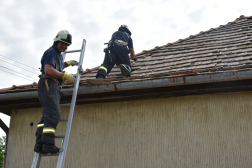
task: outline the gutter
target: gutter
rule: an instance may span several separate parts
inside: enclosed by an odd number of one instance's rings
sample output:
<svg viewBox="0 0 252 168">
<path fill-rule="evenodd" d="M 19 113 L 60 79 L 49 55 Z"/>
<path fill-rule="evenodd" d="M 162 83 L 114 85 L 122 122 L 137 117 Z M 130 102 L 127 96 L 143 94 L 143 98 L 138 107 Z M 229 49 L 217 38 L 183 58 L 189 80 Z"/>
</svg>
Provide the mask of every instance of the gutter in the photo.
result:
<svg viewBox="0 0 252 168">
<path fill-rule="evenodd" d="M 113 92 L 129 90 L 146 89 L 150 88 L 165 87 L 183 85 L 199 84 L 206 83 L 219 82 L 228 81 L 232 81 L 248 79 L 252 79 L 252 71 L 250 70 L 251 71 L 232 72 L 207 75 L 189 76 L 183 77 L 171 78 L 152 80 L 136 82 L 132 82 L 115 84 L 104 85 L 94 86 L 88 87 L 90 86 L 79 87 L 78 92 L 79 95 L 84 94 L 89 94 L 109 92 Z M 4 94 L 0 94 L 0 101 L 28 99 L 38 98 L 38 94 L 37 91 L 27 91 L 29 92 L 8 93 Z M 62 89 L 61 92 L 62 96 L 67 96 L 72 95 L 73 89 Z"/>
</svg>

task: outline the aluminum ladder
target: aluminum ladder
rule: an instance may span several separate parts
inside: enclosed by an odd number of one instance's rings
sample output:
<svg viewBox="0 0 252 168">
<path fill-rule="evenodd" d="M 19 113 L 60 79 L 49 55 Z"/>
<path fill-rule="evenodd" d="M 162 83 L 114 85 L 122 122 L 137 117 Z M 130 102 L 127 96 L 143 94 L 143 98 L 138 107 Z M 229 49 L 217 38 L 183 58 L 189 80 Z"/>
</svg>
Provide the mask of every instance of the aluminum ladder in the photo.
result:
<svg viewBox="0 0 252 168">
<path fill-rule="evenodd" d="M 80 55 L 78 66 L 77 74 L 72 96 L 71 104 L 65 104 L 61 104 L 61 106 L 68 106 L 70 105 L 70 110 L 68 119 L 61 119 L 60 122 L 68 122 L 67 124 L 66 131 L 65 135 L 55 136 L 55 138 L 63 138 L 62 141 L 60 149 L 58 153 L 39 153 L 35 152 L 35 154 L 31 168 L 39 168 L 41 157 L 48 156 L 58 156 L 57 168 L 64 168 L 66 154 L 67 152 L 68 144 L 71 128 L 73 117 L 75 106 L 78 88 L 79 88 L 80 75 L 83 71 L 82 66 L 84 55 L 86 43 L 86 41 L 87 40 L 83 39 L 81 50 L 65 51 L 63 54 L 63 59 L 65 59 L 65 55 L 66 53 L 81 52 Z"/>
</svg>

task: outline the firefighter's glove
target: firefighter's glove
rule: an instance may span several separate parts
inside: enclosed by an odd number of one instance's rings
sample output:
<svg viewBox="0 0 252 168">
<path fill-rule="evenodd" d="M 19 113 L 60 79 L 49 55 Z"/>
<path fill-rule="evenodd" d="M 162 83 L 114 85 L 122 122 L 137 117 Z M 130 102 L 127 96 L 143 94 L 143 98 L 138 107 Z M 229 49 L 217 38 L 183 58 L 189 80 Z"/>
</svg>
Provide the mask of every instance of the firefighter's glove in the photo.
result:
<svg viewBox="0 0 252 168">
<path fill-rule="evenodd" d="M 71 65 L 74 66 L 78 65 L 78 62 L 75 60 L 71 60 L 66 62 L 69 67 Z"/>
<path fill-rule="evenodd" d="M 106 53 L 108 50 L 108 46 L 107 48 L 103 48 L 105 49 L 102 51 Z"/>
<path fill-rule="evenodd" d="M 137 60 L 137 58 L 135 57 L 131 60 L 134 60 L 135 63 Z"/>
<path fill-rule="evenodd" d="M 67 80 L 68 84 L 69 82 L 70 84 L 75 82 L 76 78 L 72 75 L 69 74 L 65 71 L 63 72 L 64 74 L 62 77 L 63 80 Z"/>
</svg>

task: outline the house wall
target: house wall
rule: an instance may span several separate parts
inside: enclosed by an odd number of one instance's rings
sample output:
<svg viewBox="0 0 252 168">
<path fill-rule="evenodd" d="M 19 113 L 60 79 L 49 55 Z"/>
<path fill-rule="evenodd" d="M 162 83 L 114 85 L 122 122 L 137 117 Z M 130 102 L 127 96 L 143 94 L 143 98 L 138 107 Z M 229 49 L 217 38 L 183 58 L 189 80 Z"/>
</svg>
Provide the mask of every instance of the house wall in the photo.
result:
<svg viewBox="0 0 252 168">
<path fill-rule="evenodd" d="M 235 168 L 239 167 L 250 168 L 252 164 L 251 154 L 252 152 L 252 121 L 251 117 L 252 101 L 252 93 L 241 93 L 214 94 L 142 100 L 112 103 L 80 105 L 76 106 L 69 144 L 66 159 L 65 168 L 164 168 L 168 167 L 187 168 L 200 168 L 204 167 L 211 168 Z M 41 116 L 41 109 L 33 109 L 17 110 L 11 117 L 7 157 L 7 164 L 6 168 L 26 168 L 31 166 L 34 154 L 33 150 L 35 139 L 36 124 Z M 41 167 L 56 167 L 57 157 L 49 157 L 41 159 Z M 66 127 L 66 123 L 60 123 L 56 132 L 59 135 L 63 135 Z M 69 108 L 65 107 L 62 110 L 62 118 L 67 118 Z M 57 140 L 57 145 L 60 146 L 60 140 Z M 35 123 L 31 127 L 30 123 Z"/>
</svg>

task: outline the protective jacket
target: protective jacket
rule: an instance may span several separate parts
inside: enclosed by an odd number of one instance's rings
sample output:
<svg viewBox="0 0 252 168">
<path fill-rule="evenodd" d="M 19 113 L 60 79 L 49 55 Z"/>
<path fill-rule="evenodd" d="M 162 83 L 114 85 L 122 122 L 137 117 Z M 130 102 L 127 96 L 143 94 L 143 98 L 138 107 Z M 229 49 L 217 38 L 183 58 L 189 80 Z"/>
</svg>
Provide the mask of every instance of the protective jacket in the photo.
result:
<svg viewBox="0 0 252 168">
<path fill-rule="evenodd" d="M 125 32 L 119 31 L 115 31 L 117 32 L 114 32 L 108 44 L 108 48 L 105 49 L 105 57 L 103 62 L 99 68 L 97 72 L 97 73 L 96 77 L 100 75 L 104 75 L 104 79 L 108 73 L 109 74 L 111 70 L 114 66 L 116 64 L 117 66 L 121 64 L 125 64 L 129 66 L 130 69 L 131 67 L 131 65 L 129 55 L 129 48 L 133 48 L 133 41 L 129 34 Z"/>
</svg>

